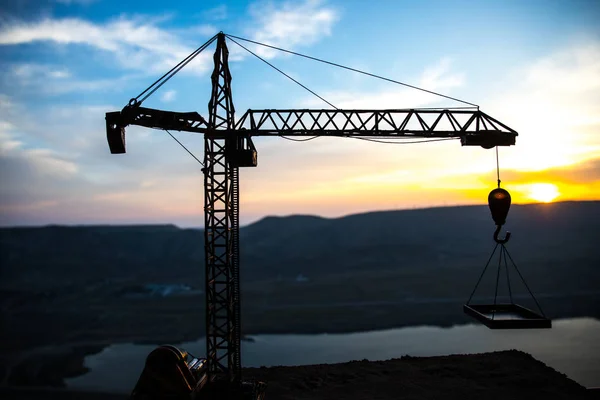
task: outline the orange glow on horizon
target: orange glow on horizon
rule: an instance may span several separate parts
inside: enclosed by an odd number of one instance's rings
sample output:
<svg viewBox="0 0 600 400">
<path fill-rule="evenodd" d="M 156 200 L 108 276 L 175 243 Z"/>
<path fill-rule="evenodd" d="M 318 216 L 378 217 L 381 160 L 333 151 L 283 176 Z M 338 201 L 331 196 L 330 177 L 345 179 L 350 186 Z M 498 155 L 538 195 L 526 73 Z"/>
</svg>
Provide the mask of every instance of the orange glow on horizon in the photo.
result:
<svg viewBox="0 0 600 400">
<path fill-rule="evenodd" d="M 556 185 L 549 183 L 535 183 L 530 185 L 530 189 L 528 195 L 531 199 L 542 202 L 547 203 L 554 201 L 558 197 L 561 195 Z"/>
<path fill-rule="evenodd" d="M 473 173 L 431 177 L 418 184 L 414 178 L 391 174 L 380 179 L 349 179 L 324 183 L 310 180 L 289 190 L 277 190 L 276 185 L 264 187 L 259 190 L 253 188 L 241 195 L 242 209 L 254 214 L 264 213 L 265 205 L 269 205 L 269 213 L 278 215 L 299 214 L 308 214 L 332 217 L 370 211 L 487 204 L 488 193 L 497 186 L 495 180 L 490 178 L 491 173 L 485 174 Z M 583 177 L 580 181 L 562 179 L 551 172 L 537 171 L 531 177 L 527 172 L 522 176 L 512 176 L 502 182 L 502 186 L 511 193 L 513 204 L 546 203 L 557 201 L 585 201 L 600 199 L 600 181 L 585 182 Z"/>
</svg>

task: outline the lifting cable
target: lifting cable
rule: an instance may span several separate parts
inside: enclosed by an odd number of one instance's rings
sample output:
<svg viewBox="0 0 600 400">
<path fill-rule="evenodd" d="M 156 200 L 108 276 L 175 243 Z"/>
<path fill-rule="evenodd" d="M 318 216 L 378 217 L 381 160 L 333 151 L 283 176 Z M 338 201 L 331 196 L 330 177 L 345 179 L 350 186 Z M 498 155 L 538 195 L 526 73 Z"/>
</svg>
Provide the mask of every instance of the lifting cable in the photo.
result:
<svg viewBox="0 0 600 400">
<path fill-rule="evenodd" d="M 225 34 L 229 39 L 243 49 L 297 84 L 333 108 L 339 110 L 336 106 L 286 73 L 238 42 L 234 38 L 257 44 L 299 56 L 333 65 L 342 68 L 361 73 L 392 82 L 448 98 L 468 104 L 473 104 L 467 102 L 423 89 L 419 88 L 376 75 L 357 70 L 334 63 L 315 58 L 272 46 L 246 39 L 231 35 Z M 411 141 L 399 141 L 381 140 L 352 136 L 343 136 L 349 138 L 387 144 L 415 144 L 441 141 L 454 140 L 459 138 L 446 138 Z M 280 135 L 278 136 L 288 140 L 298 142 L 304 142 L 318 138 L 320 136 L 315 136 L 305 139 L 296 139 Z M 472 107 L 455 107 L 458 108 L 474 108 Z M 435 107 L 429 109 L 440 109 Z M 400 139 L 410 139 L 408 138 L 397 138 Z M 478 108 L 480 106 L 472 105 Z"/>
<path fill-rule="evenodd" d="M 130 100 L 130 105 L 140 104 L 144 101 L 177 73 L 191 61 L 199 54 L 209 46 L 218 37 L 215 35 L 197 49 L 191 53 L 170 70 L 158 79 L 155 82 L 134 98 Z M 146 94 L 142 99 L 138 99 L 145 94 Z"/>
<path fill-rule="evenodd" d="M 482 280 L 482 279 L 492 260 L 499 246 L 501 250 L 500 251 L 496 276 L 494 300 L 494 309 L 497 304 L 498 290 L 500 277 L 500 273 L 502 266 L 502 261 L 504 258 L 504 267 L 506 271 L 506 276 L 509 295 L 511 305 L 514 304 L 510 279 L 508 260 L 511 262 L 523 284 L 534 301 L 542 316 L 545 318 L 545 314 L 537 299 L 534 295 L 507 249 L 504 243 L 497 243 L 492 252 L 483 270 L 480 275 L 478 280 L 467 301 L 466 304 L 469 305 Z M 494 319 L 495 311 L 492 315 L 492 319 Z"/>
<path fill-rule="evenodd" d="M 284 72 L 280 69 L 239 43 L 232 38 L 227 35 L 230 40 L 236 44 L 268 65 L 309 92 L 333 108 L 337 110 L 339 109 L 330 102 L 312 90 L 289 75 Z M 317 138 L 320 136 L 314 136 L 309 138 L 303 139 L 298 139 L 290 138 L 285 136 L 279 135 L 281 137 L 287 140 L 298 142 L 304 142 L 312 140 Z"/>
<path fill-rule="evenodd" d="M 297 142 L 304 142 L 312 140 L 317 138 L 320 136 L 314 136 L 309 138 L 299 139 L 289 137 L 280 135 L 277 135 L 280 137 L 287 140 Z"/>
<path fill-rule="evenodd" d="M 478 105 L 456 98 L 397 81 L 377 75 L 321 59 L 251 40 L 232 35 L 225 34 L 230 40 L 280 73 L 335 109 L 338 110 L 336 106 L 303 84 L 235 40 L 237 39 L 270 48 L 316 61 L 376 78 L 425 92 L 470 105 L 470 107 L 454 107 L 454 109 L 475 107 L 479 109 Z M 155 92 L 204 50 L 216 40 L 218 34 L 212 37 L 206 42 L 190 54 L 138 95 L 130 100 L 130 105 L 139 105 Z M 413 144 L 453 140 L 458 138 L 445 138 L 410 141 L 401 140 L 403 141 L 380 140 L 362 137 L 350 136 L 343 137 L 380 143 L 393 144 Z M 201 161 L 166 129 L 164 130 L 198 162 L 204 166 Z M 295 139 L 281 135 L 277 135 L 289 141 L 304 142 L 318 138 L 320 136 L 316 136 L 304 139 Z M 496 146 L 496 154 L 498 158 L 498 150 Z M 498 185 L 500 185 L 500 180 L 498 175 Z M 440 109 L 433 106 L 431 109 Z M 397 138 L 400 139 L 410 139 L 408 138 Z"/>
<path fill-rule="evenodd" d="M 500 178 L 499 161 L 499 153 L 498 146 L 495 146 L 496 155 L 497 173 L 497 180 L 498 188 L 500 188 L 501 182 Z"/>
<path fill-rule="evenodd" d="M 461 138 L 440 138 L 436 139 L 416 140 L 410 140 L 409 141 L 410 137 L 405 137 L 401 138 L 399 137 L 395 140 L 381 140 L 363 137 L 353 136 L 341 136 L 344 138 L 354 139 L 386 144 L 414 144 L 436 142 L 453 140 L 457 140 Z M 287 140 L 298 142 L 304 142 L 312 140 L 318 138 L 327 137 L 325 136 L 315 136 L 308 138 L 302 139 L 298 139 L 280 135 L 277 136 Z M 328 137 L 337 137 L 339 136 L 332 135 Z"/>
<path fill-rule="evenodd" d="M 129 105 L 139 105 L 155 92 L 198 55 L 215 41 L 218 35 L 215 35 L 191 53 L 166 73 L 158 79 L 136 97 L 131 99 Z M 201 161 L 167 129 L 164 129 L 179 145 L 203 167 L 206 165 Z M 144 97 L 140 99 L 141 96 L 145 96 Z"/>
<path fill-rule="evenodd" d="M 225 35 L 228 37 L 235 43 L 242 48 L 262 61 L 282 74 L 308 91 L 326 103 L 334 109 L 338 110 L 338 108 L 318 94 L 307 87 L 281 70 L 258 55 L 239 43 L 233 39 L 229 35 Z"/>
<path fill-rule="evenodd" d="M 417 140 L 405 141 L 406 139 L 410 139 L 410 137 L 405 138 L 401 138 L 395 139 L 399 141 L 385 140 L 381 140 L 369 138 L 353 136 L 346 136 L 349 138 L 368 141 L 377 143 L 390 144 L 416 144 L 423 143 L 438 142 L 442 141 L 457 140 L 461 138 L 443 138 L 433 139 Z"/>
<path fill-rule="evenodd" d="M 545 314 L 542 309 L 536 298 L 522 275 L 516 264 L 510 255 L 508 251 L 504 245 L 501 245 L 504 251 L 505 257 L 508 256 L 509 261 L 510 260 L 518 274 L 525 287 L 534 301 L 540 312 L 545 319 Z M 511 296 L 512 298 L 512 294 L 511 292 Z M 505 261 L 506 263 L 506 258 Z"/>
<path fill-rule="evenodd" d="M 288 50 L 274 46 L 228 34 L 225 35 L 232 40 L 234 38 L 280 51 L 306 58 L 315 61 L 331 65 L 340 68 L 366 75 L 376 78 L 421 91 L 439 96 L 471 106 L 470 108 L 475 107 L 479 110 L 479 105 L 456 98 L 408 84 L 388 78 L 339 64 L 325 60 Z"/>
<path fill-rule="evenodd" d="M 198 162 L 203 167 L 205 167 L 204 163 L 199 160 L 192 152 L 175 137 L 169 130 L 165 129 L 164 129 L 172 138 Z"/>
</svg>

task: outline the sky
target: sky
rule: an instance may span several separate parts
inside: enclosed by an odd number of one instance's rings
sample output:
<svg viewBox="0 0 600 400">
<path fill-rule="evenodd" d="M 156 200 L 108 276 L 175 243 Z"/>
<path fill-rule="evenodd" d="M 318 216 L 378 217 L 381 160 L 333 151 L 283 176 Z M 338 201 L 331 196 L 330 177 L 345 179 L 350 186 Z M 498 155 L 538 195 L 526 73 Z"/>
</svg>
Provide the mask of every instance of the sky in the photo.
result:
<svg viewBox="0 0 600 400">
<path fill-rule="evenodd" d="M 545 201 L 600 200 L 600 4 L 597 0 L 489 1 L 348 1 L 306 0 L 284 1 L 202 1 L 16 0 L 0 4 L 0 167 L 0 222 L 1 226 L 172 223 L 185 228 L 203 225 L 203 181 L 200 165 L 163 131 L 136 127 L 127 127 L 127 155 L 111 155 L 106 141 L 104 113 L 119 110 L 165 72 L 219 31 L 300 52 L 469 101 L 519 133 L 516 146 L 499 148 L 501 182 L 517 204 Z M 369 211 L 487 203 L 487 193 L 496 186 L 496 151 L 462 146 L 456 141 L 408 145 L 379 144 L 346 138 L 319 138 L 302 144 L 278 138 L 255 138 L 259 167 L 241 169 L 241 222 L 245 225 L 268 215 L 307 214 L 334 217 Z M 282 53 L 252 46 L 248 47 L 340 108 L 386 109 L 461 106 L 460 103 Z M 247 109 L 280 108 L 325 108 L 329 106 L 229 41 L 233 96 L 237 118 Z M 147 100 L 143 106 L 176 111 L 196 111 L 207 117 L 213 45 Z M 199 159 L 204 155 L 201 135 L 173 132 Z"/>
</svg>

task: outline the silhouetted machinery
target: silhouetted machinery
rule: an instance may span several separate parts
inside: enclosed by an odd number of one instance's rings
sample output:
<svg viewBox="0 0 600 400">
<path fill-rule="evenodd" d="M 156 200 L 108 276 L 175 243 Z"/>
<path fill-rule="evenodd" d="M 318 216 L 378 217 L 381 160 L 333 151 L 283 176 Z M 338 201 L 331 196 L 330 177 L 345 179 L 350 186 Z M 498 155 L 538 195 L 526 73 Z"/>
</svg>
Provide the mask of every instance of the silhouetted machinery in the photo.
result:
<svg viewBox="0 0 600 400">
<path fill-rule="evenodd" d="M 257 152 L 251 138 L 258 136 L 272 136 L 297 137 L 310 136 L 349 137 L 371 140 L 381 139 L 394 140 L 421 138 L 427 140 L 460 139 L 462 145 L 489 148 L 514 145 L 517 132 L 479 110 L 479 106 L 454 108 L 422 109 L 353 110 L 331 109 L 268 109 L 247 111 L 235 122 L 226 37 L 256 56 L 234 39 L 249 40 L 225 34 L 221 32 L 209 40 L 119 111 L 106 113 L 107 138 L 112 154 L 125 153 L 125 129 L 129 124 L 152 128 L 204 134 L 204 222 L 206 318 L 206 360 L 202 362 L 202 379 L 198 376 L 199 371 L 182 351 L 178 357 L 175 349 L 160 348 L 150 355 L 134 393 L 141 398 L 171 388 L 169 394 L 185 397 L 201 391 L 202 397 L 225 398 L 260 398 L 264 393 L 264 384 L 258 382 L 244 383 L 241 378 L 240 340 L 239 217 L 239 167 L 257 167 Z M 195 112 L 184 113 L 158 110 L 142 107 L 141 103 L 215 40 L 214 67 L 212 74 L 212 92 L 208 107 L 208 120 Z M 351 70 L 359 71 L 307 56 L 302 56 Z"/>
<path fill-rule="evenodd" d="M 236 386 L 229 385 L 227 381 L 214 382 L 212 385 L 208 385 L 207 362 L 206 358 L 198 358 L 185 351 L 171 345 L 165 345 L 157 348 L 148 355 L 144 368 L 132 393 L 132 399 L 192 399 L 215 398 L 261 399 L 264 395 L 265 384 L 260 382 L 244 382 L 240 385 Z"/>
<path fill-rule="evenodd" d="M 188 353 L 173 346 L 165 345 L 153 350 L 148 356 L 142 373 L 132 393 L 132 397 L 136 399 L 159 397 L 166 398 L 181 398 L 190 397 L 195 393 L 200 393 L 207 381 L 206 367 L 206 360 L 195 357 Z"/>
</svg>

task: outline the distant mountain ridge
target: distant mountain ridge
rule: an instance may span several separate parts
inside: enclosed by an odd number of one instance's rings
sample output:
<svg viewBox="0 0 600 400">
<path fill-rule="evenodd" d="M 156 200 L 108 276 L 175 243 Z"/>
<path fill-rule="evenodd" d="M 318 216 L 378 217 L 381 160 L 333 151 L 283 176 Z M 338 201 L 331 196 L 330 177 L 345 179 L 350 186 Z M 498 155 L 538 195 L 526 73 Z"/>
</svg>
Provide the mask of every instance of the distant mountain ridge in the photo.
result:
<svg viewBox="0 0 600 400">
<path fill-rule="evenodd" d="M 495 244 L 492 238 L 495 227 L 486 206 L 457 207 L 375 212 L 330 219 L 311 216 L 268 217 L 241 228 L 242 331 L 248 333 L 304 333 L 347 332 L 433 324 L 443 326 L 471 322 L 461 311 Z M 205 331 L 204 260 L 204 239 L 202 230 L 179 228 L 173 225 L 99 226 L 20 228 L 0 228 L 0 322 L 0 350 L 9 351 L 62 343 L 124 343 L 134 342 L 163 343 L 195 340 Z M 506 227 L 514 234 L 507 246 L 548 315 L 553 318 L 585 316 L 600 318 L 600 252 L 597 235 L 600 224 L 600 202 L 565 203 L 513 206 Z M 481 284 L 475 299 L 487 301 L 495 294 L 496 260 Z M 514 295 L 528 294 L 512 272 Z M 520 296 L 517 303 L 536 309 L 531 298 Z"/>
<path fill-rule="evenodd" d="M 287 279 L 302 273 L 310 278 L 371 269 L 424 268 L 464 268 L 468 265 L 479 265 L 493 247 L 492 234 L 495 228 L 487 206 L 460 206 L 409 210 L 381 211 L 331 218 L 297 215 L 282 217 L 266 217 L 240 229 L 242 280 L 248 281 L 272 279 L 278 276 Z M 149 282 L 189 283 L 191 279 L 201 286 L 203 281 L 204 245 L 203 232 L 198 229 L 182 229 L 172 225 L 137 225 L 131 226 L 50 226 L 35 228 L 0 228 L 0 269 L 2 285 L 61 285 L 67 281 L 78 284 L 104 279 L 124 280 L 143 277 Z M 600 265 L 597 230 L 600 225 L 600 201 L 521 205 L 513 205 L 505 227 L 514 233 L 509 246 L 520 259 L 529 263 L 577 263 L 581 265 Z"/>
</svg>

